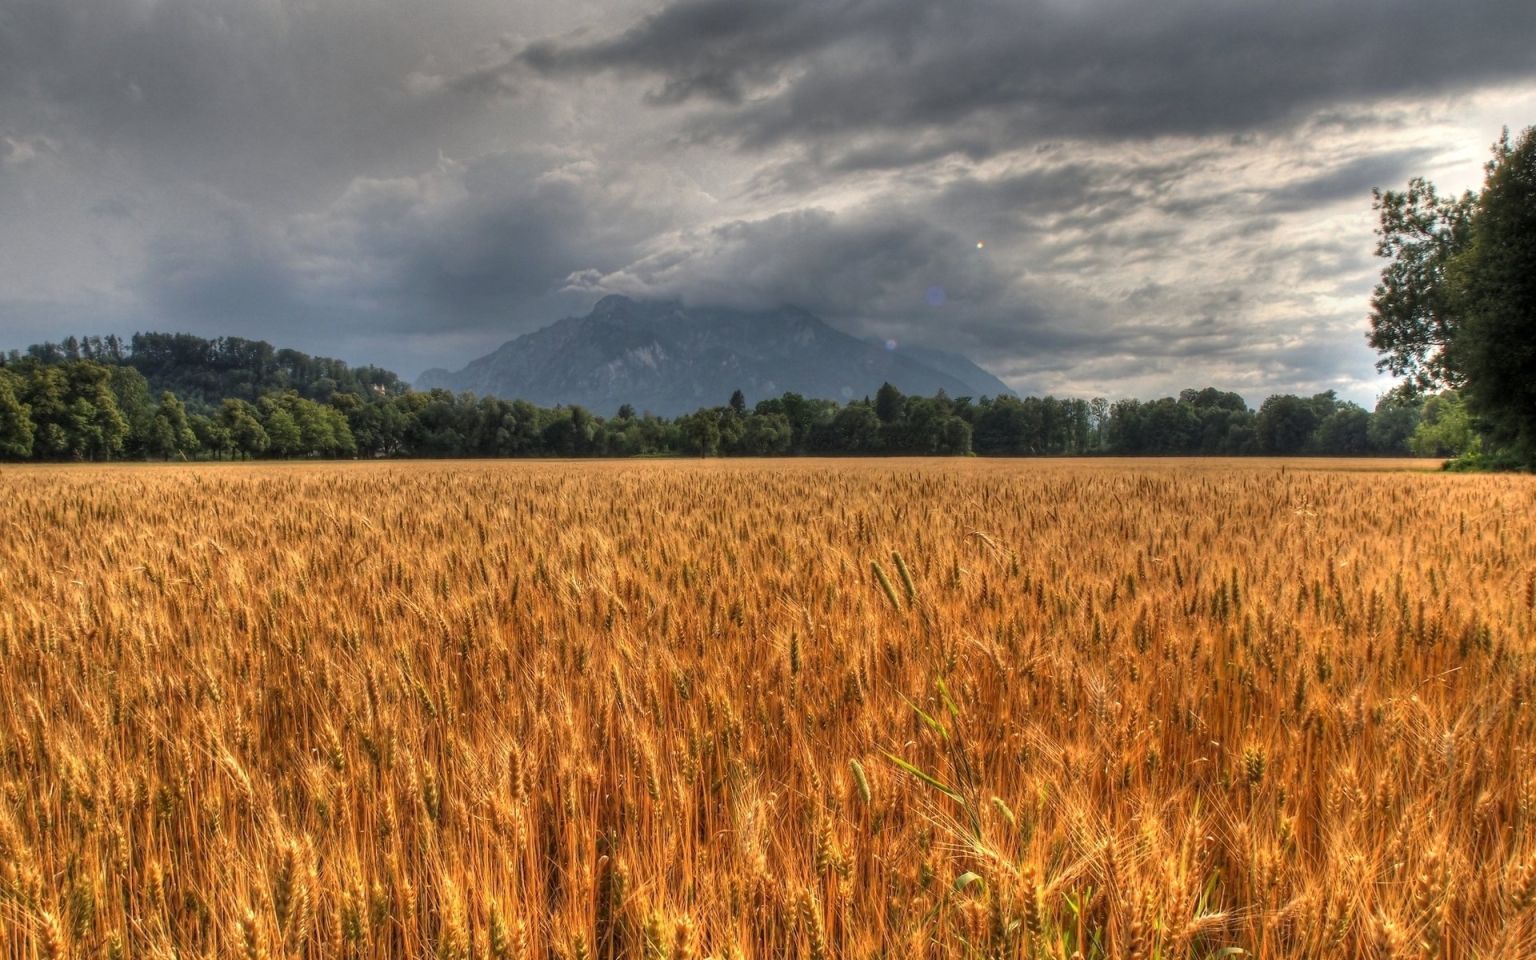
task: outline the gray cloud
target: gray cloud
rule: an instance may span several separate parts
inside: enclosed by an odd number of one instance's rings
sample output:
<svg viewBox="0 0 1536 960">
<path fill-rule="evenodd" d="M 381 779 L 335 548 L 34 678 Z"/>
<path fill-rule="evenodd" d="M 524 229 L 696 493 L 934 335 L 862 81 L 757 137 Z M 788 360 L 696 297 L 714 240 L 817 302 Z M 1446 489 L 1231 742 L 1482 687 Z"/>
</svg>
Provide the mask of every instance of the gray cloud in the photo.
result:
<svg viewBox="0 0 1536 960">
<path fill-rule="evenodd" d="M 674 104 L 698 98 L 737 106 L 748 92 L 776 80 L 785 62 L 829 42 L 828 31 L 840 25 L 818 6 L 762 0 L 743 0 L 731 3 L 693 2 L 671 4 L 614 37 L 593 43 L 565 45 L 548 40 L 531 43 L 501 67 L 506 70 L 519 63 L 544 74 L 575 74 L 613 70 L 658 74 L 662 84 L 648 95 L 653 103 Z M 855 22 L 844 22 L 842 32 L 857 28 Z M 867 10 L 851 20 L 864 20 Z"/>
<path fill-rule="evenodd" d="M 1422 172 L 1474 182 L 1488 140 L 1531 109 L 1536 7 L 1507 1 L 1434 6 L 1418 0 L 1301 3 L 958 0 L 937 5 L 881 0 L 459 0 L 428 6 L 409 0 L 0 0 L 0 337 L 8 347 L 47 336 L 151 328 L 244 335 L 415 372 L 464 360 L 613 291 L 743 306 L 796 302 L 857 333 L 964 350 L 1023 390 L 1147 395 L 1202 381 L 1244 390 L 1337 388 L 1363 399 L 1379 386 L 1362 335 L 1372 273 L 1368 191 Z"/>
<path fill-rule="evenodd" d="M 394 0 L 305 3 L 277 0 L 8 0 L 0 11 L 0 115 L 25 132 L 49 135 L 64 150 L 110 154 L 121 168 L 160 182 L 212 184 L 229 197 L 287 209 L 322 201 L 357 175 L 377 175 L 401 164 L 428 165 L 440 147 L 480 143 L 467 119 L 478 107 L 410 96 L 405 78 L 438 48 L 455 50 L 475 36 L 475 25 L 495 21 L 494 5 L 480 0 L 459 2 L 454 17 L 444 18 L 420 4 Z"/>
<path fill-rule="evenodd" d="M 1003 280 L 983 261 L 977 262 L 975 246 L 912 212 L 867 210 L 839 216 L 823 209 L 805 209 L 757 220 L 738 220 L 669 238 L 663 249 L 609 274 L 582 273 L 575 281 L 601 291 L 663 297 L 679 297 L 746 308 L 764 308 L 790 302 L 832 317 L 846 318 L 922 304 L 930 287 L 945 286 L 947 301 L 993 304 L 1004 288 Z"/>
<path fill-rule="evenodd" d="M 1266 209 L 1284 212 L 1304 211 L 1343 200 L 1369 196 L 1372 189 L 1384 186 L 1395 186 L 1404 182 L 1425 166 L 1433 157 L 1435 150 L 1423 147 L 1413 147 L 1357 157 L 1342 165 L 1283 185 L 1268 191 L 1264 204 Z"/>
<path fill-rule="evenodd" d="M 249 207 L 226 203 L 191 228 L 162 233 L 152 241 L 141 282 L 144 300 L 154 316 L 181 329 L 212 334 L 259 328 L 269 337 L 315 340 L 318 331 L 329 351 L 429 330 L 452 341 L 485 344 L 552 317 L 539 310 L 572 309 L 590 299 L 562 290 L 573 269 L 613 269 L 622 265 L 644 239 L 669 226 L 671 216 L 688 208 L 686 190 L 662 173 L 619 181 L 593 160 L 542 151 L 489 154 L 464 163 L 445 161 L 417 176 L 356 180 L 335 202 L 313 213 L 271 221 Z M 670 204 L 648 203 L 652 193 Z M 423 362 L 418 351 L 410 366 Z"/>
<path fill-rule="evenodd" d="M 608 38 L 534 42 L 505 64 L 549 75 L 611 73 L 655 79 L 648 99 L 669 104 L 698 100 L 715 106 L 692 115 L 687 126 L 699 137 L 722 137 L 757 149 L 782 142 L 837 143 L 857 134 L 925 132 L 930 154 L 946 139 L 954 150 L 970 154 L 1060 136 L 1115 137 L 1243 131 L 1333 104 L 1533 75 L 1529 41 L 1536 29 L 1536 7 L 1513 0 L 1448 6 L 1416 0 L 1383 0 L 1346 4 L 1317 0 L 1284 4 L 1200 0 L 1163 6 L 1118 0 L 1066 4 L 1037 0 L 962 0 L 941 4 L 913 4 L 890 0 L 677 0 Z M 845 165 L 881 154 L 864 147 L 839 160 Z"/>
</svg>

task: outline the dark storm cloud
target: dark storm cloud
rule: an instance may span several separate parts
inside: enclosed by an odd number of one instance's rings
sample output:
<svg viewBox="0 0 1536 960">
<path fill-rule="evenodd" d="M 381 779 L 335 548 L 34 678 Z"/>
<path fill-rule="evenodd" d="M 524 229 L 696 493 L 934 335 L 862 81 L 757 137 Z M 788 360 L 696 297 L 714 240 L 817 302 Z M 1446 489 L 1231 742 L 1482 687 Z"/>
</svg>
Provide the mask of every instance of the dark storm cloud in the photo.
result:
<svg viewBox="0 0 1536 960">
<path fill-rule="evenodd" d="M 1374 188 L 1397 186 L 1424 167 L 1436 153 L 1433 149 L 1417 147 L 1358 157 L 1339 167 L 1277 187 L 1268 192 L 1264 202 L 1265 209 L 1284 212 L 1313 209 L 1345 199 L 1367 197 Z"/>
<path fill-rule="evenodd" d="M 612 70 L 660 76 L 661 84 L 647 95 L 653 103 L 672 104 L 698 99 L 738 106 L 747 94 L 779 79 L 788 62 L 840 41 L 859 29 L 898 29 L 915 18 L 906 4 L 834 3 L 835 10 L 816 3 L 785 3 L 778 0 L 731 0 L 727 2 L 687 2 L 670 4 L 614 37 L 591 43 L 563 44 L 552 39 L 534 42 L 499 67 L 509 73 L 521 65 L 543 74 L 568 75 Z"/>
<path fill-rule="evenodd" d="M 207 223 L 159 236 L 151 245 L 142 283 L 145 301 L 164 323 L 209 335 L 260 328 L 264 336 L 313 342 L 319 335 L 333 352 L 341 345 L 425 331 L 455 338 L 506 330 L 536 304 L 552 310 L 582 301 L 559 293 L 574 268 L 613 269 L 628 261 L 639 242 L 667 226 L 668 211 L 645 207 L 640 183 L 614 183 L 610 171 L 589 161 L 535 151 L 487 155 L 465 163 L 444 162 L 418 177 L 357 180 L 338 200 L 319 211 L 271 224 L 250 208 L 225 204 Z"/>
<path fill-rule="evenodd" d="M 1536 30 L 1536 6 L 1516 0 L 1449 5 L 1418 0 L 1308 1 L 1287 4 L 1196 0 L 1174 4 L 974 0 L 919 5 L 896 0 L 677 0 L 611 37 L 533 43 L 506 65 L 549 75 L 615 73 L 654 79 L 650 99 L 661 103 L 702 102 L 688 123 L 697 136 L 729 138 L 745 146 L 835 141 L 857 134 L 926 130 L 968 153 L 1059 136 L 1122 137 L 1249 130 L 1331 104 L 1533 75 L 1530 38 Z"/>
</svg>

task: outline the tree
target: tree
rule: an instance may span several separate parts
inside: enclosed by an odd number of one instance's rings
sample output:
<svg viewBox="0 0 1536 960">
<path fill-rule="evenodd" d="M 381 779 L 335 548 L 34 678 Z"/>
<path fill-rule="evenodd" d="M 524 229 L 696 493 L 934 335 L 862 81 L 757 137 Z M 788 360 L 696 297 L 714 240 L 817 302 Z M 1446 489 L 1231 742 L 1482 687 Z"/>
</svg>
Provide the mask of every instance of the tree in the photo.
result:
<svg viewBox="0 0 1536 960">
<path fill-rule="evenodd" d="M 1470 242 L 1451 265 L 1460 323 L 1451 350 L 1451 359 L 1462 378 L 1465 402 L 1496 449 L 1505 449 L 1524 462 L 1536 464 L 1536 127 L 1528 127 L 1513 144 L 1507 130 L 1494 151 L 1483 190 L 1473 214 Z"/>
<path fill-rule="evenodd" d="M 267 414 L 264 430 L 269 440 L 268 449 L 279 456 L 287 457 L 301 451 L 302 434 L 292 415 L 281 406 L 273 406 Z"/>
<path fill-rule="evenodd" d="M 111 373 L 105 366 L 91 362 L 83 362 L 77 365 L 77 390 L 92 411 L 87 455 L 94 459 L 109 459 L 122 453 L 130 432 L 130 425 L 118 406 L 116 397 L 111 388 Z"/>
<path fill-rule="evenodd" d="M 1375 453 L 1405 455 L 1411 452 L 1408 443 L 1419 422 L 1419 404 L 1402 392 L 1393 390 L 1380 397 L 1370 418 L 1367 434 L 1370 447 Z"/>
<path fill-rule="evenodd" d="M 199 448 L 212 454 L 217 459 L 222 459 L 224 455 L 233 453 L 235 447 L 231 432 L 217 418 L 194 414 L 188 417 L 189 423 L 196 437 Z"/>
<path fill-rule="evenodd" d="M 1164 455 L 1187 455 L 1197 451 L 1201 440 L 1201 420 L 1194 407 L 1168 397 L 1144 405 L 1141 412 L 1141 450 L 1145 453 Z"/>
<path fill-rule="evenodd" d="M 21 384 L 20 379 L 0 369 L 0 457 L 23 459 L 30 457 L 33 451 L 34 434 L 30 407 L 20 401 Z"/>
<path fill-rule="evenodd" d="M 131 456 L 144 456 L 147 452 L 147 442 L 156 407 L 147 382 L 143 376 L 130 366 L 110 366 L 110 386 L 128 426 L 128 432 L 125 442 L 125 452 Z M 102 348 L 107 355 L 108 348 Z"/>
<path fill-rule="evenodd" d="M 1133 398 L 1127 398 L 1113 402 L 1101 422 L 1100 431 L 1103 445 L 1109 452 L 1122 455 L 1143 453 L 1142 423 L 1144 416 L 1142 402 Z"/>
<path fill-rule="evenodd" d="M 593 442 L 601 423 L 590 412 L 580 405 L 572 405 L 570 409 L 573 441 L 575 445 L 573 452 L 577 455 L 586 455 L 593 452 Z"/>
<path fill-rule="evenodd" d="M 292 418 L 299 432 L 298 452 L 308 455 L 338 456 L 355 454 L 357 447 L 344 414 L 335 407 L 309 400 L 290 392 L 284 395 L 281 402 Z"/>
<path fill-rule="evenodd" d="M 693 451 L 703 458 L 718 453 L 721 438 L 718 414 L 713 410 L 701 410 L 684 418 L 682 424 L 684 432 Z"/>
<path fill-rule="evenodd" d="M 185 408 L 180 399 L 173 393 L 164 391 L 153 417 L 148 438 L 148 453 L 167 459 L 195 451 L 198 446 L 198 439 L 189 422 Z"/>
<path fill-rule="evenodd" d="M 728 405 L 731 410 L 739 416 L 746 416 L 746 403 L 744 395 L 740 389 L 735 389 L 730 397 Z"/>
<path fill-rule="evenodd" d="M 1306 452 L 1320 419 L 1316 408 L 1311 401 L 1292 395 L 1277 395 L 1267 398 L 1261 406 L 1255 422 L 1255 430 L 1259 446 L 1264 453 L 1274 455 L 1293 455 Z"/>
<path fill-rule="evenodd" d="M 792 429 L 787 416 L 781 413 L 756 413 L 746 419 L 745 433 L 742 439 L 742 449 L 746 454 L 765 456 L 781 455 L 789 450 L 792 439 Z"/>
<path fill-rule="evenodd" d="M 968 422 L 957 416 L 951 416 L 944 421 L 942 429 L 942 439 L 939 452 L 950 455 L 964 456 L 972 453 L 972 428 Z"/>
<path fill-rule="evenodd" d="M 834 416 L 832 423 L 833 442 L 838 452 L 855 453 L 869 453 L 877 451 L 881 445 L 881 421 L 876 411 L 865 402 L 856 402 L 846 406 Z"/>
<path fill-rule="evenodd" d="M 912 397 L 904 400 L 900 419 L 893 423 L 883 423 L 881 430 L 883 446 L 887 451 L 920 455 L 930 455 L 940 452 L 946 441 L 944 432 L 947 421 L 952 418 L 948 411 L 948 398 L 932 398 Z M 967 447 L 970 435 L 967 431 Z"/>
<path fill-rule="evenodd" d="M 33 366 L 19 400 L 29 409 L 33 427 L 33 452 L 37 457 L 50 459 L 64 457 L 70 451 L 71 437 L 65 425 L 68 411 L 68 382 L 61 366 Z"/>
<path fill-rule="evenodd" d="M 1442 386 L 1460 389 L 1478 428 L 1496 449 L 1528 464 L 1536 462 L 1536 368 L 1536 126 L 1512 141 L 1507 130 L 1494 148 L 1481 196 L 1469 192 L 1458 198 L 1441 198 L 1427 181 L 1416 177 L 1405 192 L 1377 192 L 1374 208 L 1380 216 L 1378 254 L 1390 259 L 1372 300 L 1370 344 L 1384 354 L 1377 367 L 1408 378 L 1409 387 L 1423 392 Z"/>
<path fill-rule="evenodd" d="M 1426 398 L 1418 425 L 1408 443 L 1411 450 L 1420 456 L 1437 457 L 1458 457 L 1476 451 L 1479 439 L 1472 427 L 1463 399 L 1452 390 Z"/>
<path fill-rule="evenodd" d="M 1096 444 L 1102 446 L 1102 436 L 1109 414 L 1110 404 L 1106 397 L 1095 397 L 1087 402 L 1089 424 Z"/>
<path fill-rule="evenodd" d="M 903 411 L 904 399 L 902 393 L 889 382 L 884 382 L 877 392 L 875 402 L 875 412 L 881 422 L 887 424 L 892 423 L 899 419 Z"/>
<path fill-rule="evenodd" d="M 1455 385 L 1461 378 L 1448 352 L 1459 323 L 1451 289 L 1445 280 L 1450 263 L 1467 245 L 1475 199 L 1469 191 L 1458 198 L 1439 196 L 1433 184 L 1422 178 L 1412 178 L 1406 191 L 1373 191 L 1373 209 L 1379 216 L 1377 255 L 1391 259 L 1371 299 L 1369 344 L 1384 355 L 1377 363 L 1377 368 L 1408 379 L 1417 389 L 1426 390 L 1441 384 Z"/>
<path fill-rule="evenodd" d="M 1365 454 L 1370 447 L 1369 436 L 1370 415 L 1356 404 L 1345 402 L 1339 404 L 1336 410 L 1322 420 L 1316 431 L 1317 452 L 1327 455 L 1342 456 L 1359 456 Z"/>
<path fill-rule="evenodd" d="M 1198 452 L 1204 455 L 1232 455 L 1250 452 L 1247 448 L 1252 436 L 1254 416 L 1241 396 L 1231 392 L 1223 393 L 1210 387 L 1200 391 L 1184 390 L 1180 396 L 1180 404 L 1188 403 L 1198 416 L 1200 439 Z"/>
<path fill-rule="evenodd" d="M 973 439 L 976 451 L 983 454 L 1026 454 L 1039 452 L 1034 446 L 1035 438 L 1029 434 L 1028 418 L 1022 400 L 1012 396 L 999 396 L 983 403 L 979 408 L 973 424 Z"/>
<path fill-rule="evenodd" d="M 1247 404 L 1238 393 L 1221 391 L 1214 387 L 1207 387 L 1199 390 L 1187 389 L 1180 392 L 1179 403 L 1187 404 L 1198 410 L 1217 409 L 1232 411 L 1247 411 Z"/>
<path fill-rule="evenodd" d="M 227 432 L 234 451 L 247 457 L 257 456 L 266 451 L 269 445 L 269 436 L 259 420 L 255 409 L 245 401 L 235 398 L 226 398 L 221 405 L 217 418 Z"/>
</svg>

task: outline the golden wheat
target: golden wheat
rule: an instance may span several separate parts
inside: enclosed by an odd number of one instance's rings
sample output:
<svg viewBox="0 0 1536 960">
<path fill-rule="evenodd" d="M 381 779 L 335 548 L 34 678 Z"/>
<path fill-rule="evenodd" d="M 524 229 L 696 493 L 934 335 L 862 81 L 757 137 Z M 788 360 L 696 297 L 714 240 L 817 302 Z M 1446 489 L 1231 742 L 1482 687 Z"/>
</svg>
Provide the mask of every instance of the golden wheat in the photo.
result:
<svg viewBox="0 0 1536 960">
<path fill-rule="evenodd" d="M 1536 479 L 1437 475 L 1378 463 L 794 461 L 790 462 L 382 464 L 0 469 L 0 957 L 597 957 L 1210 957 L 1231 946 L 1258 957 L 1531 955 L 1536 948 Z"/>
</svg>

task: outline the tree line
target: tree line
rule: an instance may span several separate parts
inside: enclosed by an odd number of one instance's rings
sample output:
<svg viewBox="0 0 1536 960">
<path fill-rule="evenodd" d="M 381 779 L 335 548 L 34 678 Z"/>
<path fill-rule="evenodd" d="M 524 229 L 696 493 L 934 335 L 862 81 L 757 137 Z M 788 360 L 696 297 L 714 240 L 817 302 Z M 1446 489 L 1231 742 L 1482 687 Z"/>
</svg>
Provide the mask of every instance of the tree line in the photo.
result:
<svg viewBox="0 0 1536 960">
<path fill-rule="evenodd" d="M 139 334 L 128 345 L 111 338 L 72 339 L 0 355 L 0 458 L 13 460 L 220 459 L 327 457 L 562 457 L 864 455 L 1456 455 L 1476 441 L 1463 404 L 1453 392 L 1422 397 L 1403 390 L 1386 395 L 1370 412 L 1329 392 L 1310 397 L 1272 396 L 1255 411 L 1238 394 L 1206 388 L 1152 401 L 1056 398 L 907 396 L 887 383 L 872 397 L 841 403 L 789 393 L 748 406 L 739 390 L 725 404 L 667 419 L 624 406 L 607 418 L 579 406 L 539 407 L 526 401 L 410 389 L 392 374 L 236 338 L 207 340 L 187 335 Z"/>
</svg>

